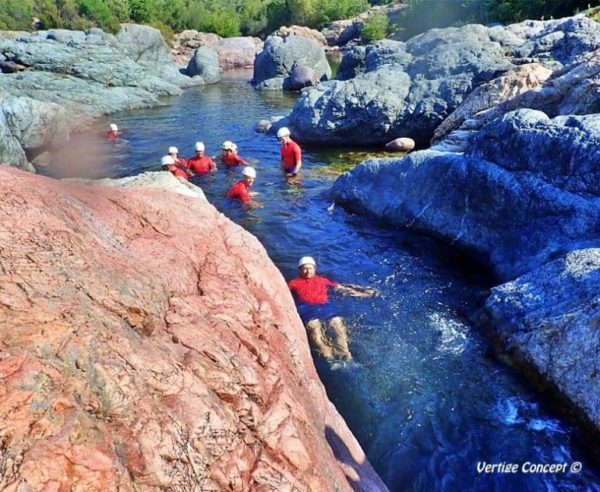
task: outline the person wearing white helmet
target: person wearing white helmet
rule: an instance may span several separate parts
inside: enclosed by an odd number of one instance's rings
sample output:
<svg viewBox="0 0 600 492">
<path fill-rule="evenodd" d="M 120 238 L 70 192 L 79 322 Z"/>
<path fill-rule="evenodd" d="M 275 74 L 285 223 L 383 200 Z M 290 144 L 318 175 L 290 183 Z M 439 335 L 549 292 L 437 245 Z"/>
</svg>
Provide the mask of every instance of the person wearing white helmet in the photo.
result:
<svg viewBox="0 0 600 492">
<path fill-rule="evenodd" d="M 225 164 L 227 169 L 240 165 L 246 166 L 248 163 L 246 160 L 239 156 L 237 152 L 237 148 L 236 144 L 230 141 L 224 141 L 221 147 L 222 151 L 221 156 L 221 161 Z"/>
<path fill-rule="evenodd" d="M 119 132 L 118 127 L 116 124 L 112 123 L 109 125 L 109 129 L 107 133 L 107 139 L 110 141 L 114 141 L 118 139 L 119 139 Z"/>
<path fill-rule="evenodd" d="M 226 194 L 226 199 L 237 199 L 246 204 L 251 204 L 252 200 L 251 197 L 256 194 L 250 190 L 256 178 L 256 172 L 254 168 L 247 166 L 242 169 L 243 178 L 232 186 Z"/>
<path fill-rule="evenodd" d="M 277 137 L 281 144 L 281 167 L 285 172 L 287 176 L 292 177 L 297 175 L 302 165 L 302 153 L 298 144 L 291 139 L 291 131 L 286 127 L 281 127 L 277 132 Z"/>
<path fill-rule="evenodd" d="M 205 155 L 205 146 L 203 142 L 195 142 L 195 149 L 196 155 L 188 159 L 187 163 L 189 168 L 191 172 L 197 175 L 205 174 L 216 171 L 216 165 L 210 157 Z"/>
<path fill-rule="evenodd" d="M 188 176 L 186 172 L 178 167 L 174 158 L 170 155 L 166 155 L 161 158 L 161 165 L 163 170 L 171 172 L 175 177 L 181 178 L 186 181 L 188 180 Z"/>
<path fill-rule="evenodd" d="M 175 165 L 189 176 L 193 175 L 189 169 L 187 161 L 183 158 L 179 156 L 179 152 L 178 148 L 174 146 L 170 146 L 168 149 L 168 155 L 172 156 L 175 162 Z"/>
<path fill-rule="evenodd" d="M 352 362 L 352 356 L 350 351 L 347 330 L 344 320 L 334 312 L 333 308 L 329 301 L 328 288 L 333 288 L 336 292 L 357 297 L 370 297 L 378 293 L 375 289 L 349 284 L 340 284 L 316 273 L 316 262 L 312 256 L 305 256 L 299 259 L 298 266 L 299 276 L 289 281 L 288 285 L 296 301 L 298 311 L 306 327 L 310 338 L 317 351 L 327 360 L 341 359 L 346 362 Z"/>
</svg>

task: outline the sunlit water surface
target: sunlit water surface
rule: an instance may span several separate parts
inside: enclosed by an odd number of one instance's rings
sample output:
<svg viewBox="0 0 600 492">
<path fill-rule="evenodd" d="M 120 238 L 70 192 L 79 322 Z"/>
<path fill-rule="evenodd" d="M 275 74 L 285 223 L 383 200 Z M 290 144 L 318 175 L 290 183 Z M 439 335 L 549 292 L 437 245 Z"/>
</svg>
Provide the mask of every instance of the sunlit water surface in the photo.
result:
<svg viewBox="0 0 600 492">
<path fill-rule="evenodd" d="M 308 254 L 316 257 L 320 272 L 338 281 L 374 286 L 382 295 L 373 299 L 334 298 L 338 311 L 347 319 L 356 366 L 333 370 L 315 355 L 315 362 L 329 395 L 361 443 L 374 466 L 391 490 L 501 491 L 510 490 L 600 491 L 596 445 L 585 439 L 582 432 L 552 412 L 552 406 L 526 387 L 521 377 L 494 359 L 482 333 L 468 321 L 489 281 L 440 243 L 402 231 L 393 231 L 335 208 L 328 211 L 327 191 L 332 183 L 331 165 L 339 166 L 345 155 L 341 150 L 324 152 L 305 148 L 302 178 L 296 183 L 287 183 L 278 169 L 279 151 L 277 139 L 253 131 L 257 120 L 290 111 L 295 96 L 254 92 L 247 83 L 247 73 L 217 85 L 187 91 L 183 96 L 166 100 L 166 106 L 114 115 L 111 121 L 118 122 L 126 141 L 114 146 L 95 136 L 85 136 L 59 160 L 70 173 L 117 177 L 160 169 L 160 158 L 172 144 L 186 157 L 193 155 L 193 142 L 203 140 L 210 155 L 217 155 L 221 141 L 232 140 L 238 144 L 241 155 L 252 162 L 259 173 L 254 188 L 263 207 L 248 212 L 222 199 L 229 185 L 239 179 L 239 170 L 230 173 L 221 168 L 215 176 L 193 179 L 219 209 L 259 238 L 287 280 L 295 275 L 297 258 Z M 477 463 L 571 463 L 582 462 L 582 472 L 552 473 L 478 474 Z"/>
</svg>

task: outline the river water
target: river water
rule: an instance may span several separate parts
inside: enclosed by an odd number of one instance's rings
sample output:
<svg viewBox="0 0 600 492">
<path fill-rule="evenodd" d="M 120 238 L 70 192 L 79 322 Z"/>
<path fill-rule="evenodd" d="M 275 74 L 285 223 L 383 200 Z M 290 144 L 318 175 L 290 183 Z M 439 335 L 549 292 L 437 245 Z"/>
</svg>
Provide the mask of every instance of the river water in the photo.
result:
<svg viewBox="0 0 600 492">
<path fill-rule="evenodd" d="M 279 171 L 279 145 L 275 138 L 254 132 L 257 120 L 290 111 L 296 97 L 279 93 L 256 93 L 248 84 L 248 73 L 217 85 L 189 90 L 183 96 L 166 100 L 166 106 L 112 115 L 127 142 L 113 147 L 97 137 L 82 138 L 79 151 L 87 156 L 67 173 L 116 177 L 160 169 L 160 158 L 172 144 L 186 157 L 193 155 L 194 141 L 204 140 L 208 154 L 215 155 L 224 139 L 237 142 L 241 155 L 254 163 L 258 174 L 254 188 L 263 207 L 246 212 L 237 204 L 226 204 L 223 198 L 228 186 L 239 179 L 239 170 L 230 173 L 221 168 L 215 176 L 193 179 L 204 191 L 212 204 L 259 238 L 287 280 L 296 275 L 296 262 L 301 255 L 315 256 L 321 273 L 336 280 L 376 287 L 382 295 L 370 299 L 334 298 L 336 308 L 347 320 L 356 366 L 334 369 L 315 355 L 315 363 L 329 395 L 363 447 L 372 463 L 391 491 L 462 491 L 467 490 L 600 491 L 598 446 L 587 439 L 583 432 L 554 413 L 552 404 L 526 386 L 522 377 L 495 359 L 481 329 L 469 322 L 491 280 L 444 245 L 405 231 L 395 231 L 331 206 L 326 194 L 335 176 L 330 169 L 349 159 L 342 149 L 323 151 L 304 149 L 304 164 L 300 181 L 289 185 Z M 519 466 L 526 464 L 566 464 L 567 473 L 485 473 L 477 470 L 486 464 L 515 463 Z M 579 474 L 568 471 L 577 461 L 583 465 Z M 90 164 L 90 148 L 97 157 L 95 166 Z M 78 149 L 69 149 L 70 156 L 78 156 Z"/>
</svg>

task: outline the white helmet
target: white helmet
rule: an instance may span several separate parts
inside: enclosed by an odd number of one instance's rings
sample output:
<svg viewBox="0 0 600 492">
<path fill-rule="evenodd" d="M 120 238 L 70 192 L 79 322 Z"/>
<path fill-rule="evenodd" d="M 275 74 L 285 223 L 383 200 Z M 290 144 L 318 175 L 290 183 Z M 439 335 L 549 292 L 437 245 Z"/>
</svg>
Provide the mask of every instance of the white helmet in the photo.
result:
<svg viewBox="0 0 600 492">
<path fill-rule="evenodd" d="M 255 169 L 249 166 L 245 167 L 244 167 L 242 171 L 242 175 L 252 178 L 256 178 L 256 173 Z"/>
<path fill-rule="evenodd" d="M 168 149 L 168 154 L 178 153 L 178 148 L 174 146 L 170 146 Z"/>
<path fill-rule="evenodd" d="M 224 141 L 221 147 L 222 150 L 233 150 L 235 149 L 235 145 L 233 142 L 229 141 Z"/>
<path fill-rule="evenodd" d="M 167 156 L 163 156 L 161 160 L 161 165 L 163 166 L 174 165 L 175 163 L 175 162 L 174 158 L 170 155 L 165 155 Z"/>
<path fill-rule="evenodd" d="M 307 256 L 301 257 L 298 263 L 298 267 L 302 267 L 304 265 L 312 265 L 316 267 L 316 263 L 313 257 Z"/>
<path fill-rule="evenodd" d="M 205 151 L 205 146 L 203 142 L 196 142 L 195 145 L 195 150 L 198 151 Z"/>
<path fill-rule="evenodd" d="M 117 132 L 118 130 L 118 126 L 115 124 L 113 123 L 109 125 L 110 130 L 113 132 Z"/>
<path fill-rule="evenodd" d="M 281 127 L 277 132 L 277 138 L 280 138 L 284 137 L 289 136 L 291 135 L 290 130 L 286 127 Z"/>
</svg>

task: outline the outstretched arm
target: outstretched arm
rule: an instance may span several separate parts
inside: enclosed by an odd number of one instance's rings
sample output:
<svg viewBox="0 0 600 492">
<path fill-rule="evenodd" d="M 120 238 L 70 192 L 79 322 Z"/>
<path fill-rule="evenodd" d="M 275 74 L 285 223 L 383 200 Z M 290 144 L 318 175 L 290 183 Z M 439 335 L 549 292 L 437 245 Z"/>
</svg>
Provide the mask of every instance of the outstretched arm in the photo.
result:
<svg viewBox="0 0 600 492">
<path fill-rule="evenodd" d="M 349 295 L 355 297 L 370 297 L 378 295 L 380 293 L 374 288 L 360 286 L 352 284 L 338 284 L 335 290 L 345 295 Z"/>
</svg>

